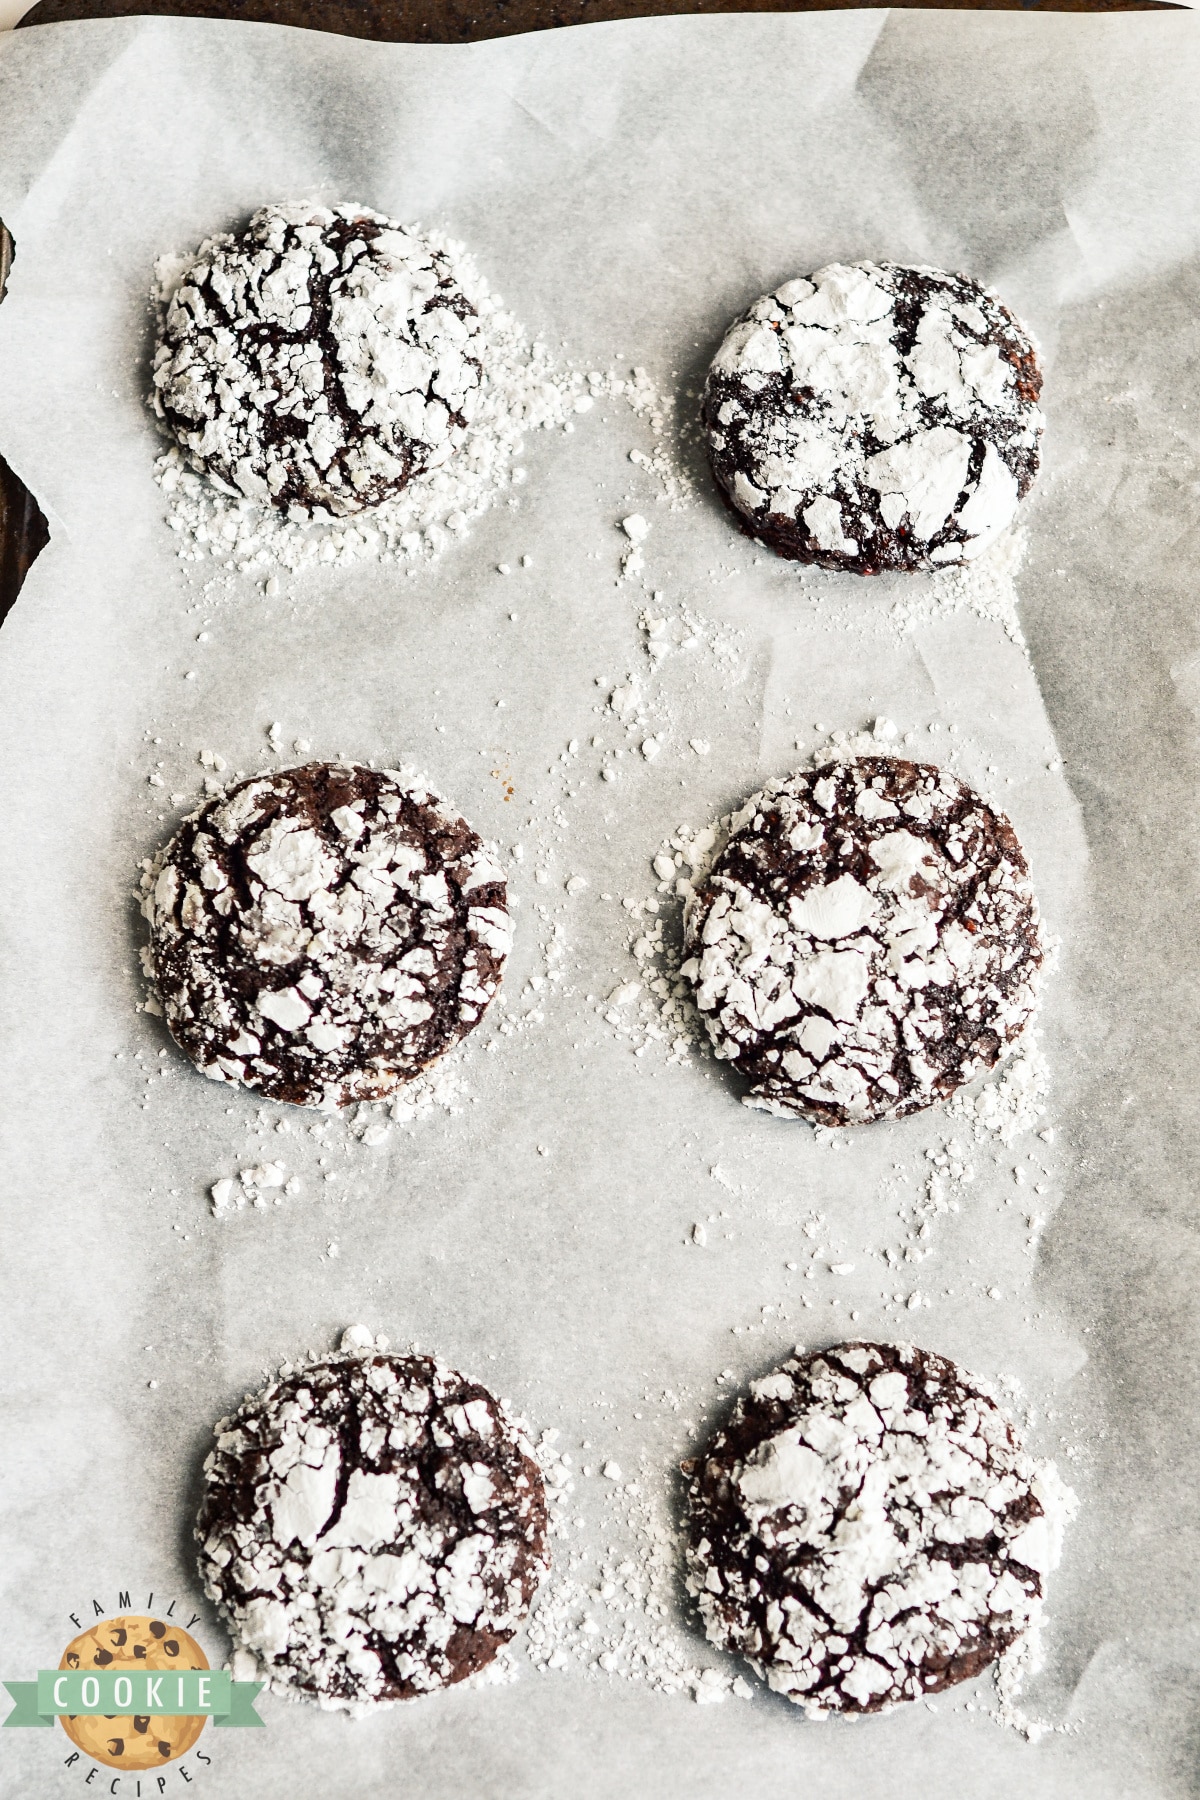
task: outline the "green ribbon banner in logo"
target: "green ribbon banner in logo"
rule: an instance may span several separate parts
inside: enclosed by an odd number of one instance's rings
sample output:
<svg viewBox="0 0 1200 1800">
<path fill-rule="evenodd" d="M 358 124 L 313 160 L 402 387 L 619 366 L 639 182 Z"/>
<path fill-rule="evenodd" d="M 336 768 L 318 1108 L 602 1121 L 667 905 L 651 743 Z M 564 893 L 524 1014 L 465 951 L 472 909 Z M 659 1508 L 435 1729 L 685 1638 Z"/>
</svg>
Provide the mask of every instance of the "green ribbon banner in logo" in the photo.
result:
<svg viewBox="0 0 1200 1800">
<path fill-rule="evenodd" d="M 215 1726 L 256 1727 L 264 1724 L 253 1708 L 263 1683 L 233 1681 L 227 1671 L 126 1669 L 39 1670 L 36 1681 L 3 1682 L 16 1704 L 3 1723 L 5 1727 L 53 1726 L 55 1716 L 210 1716 Z"/>
</svg>

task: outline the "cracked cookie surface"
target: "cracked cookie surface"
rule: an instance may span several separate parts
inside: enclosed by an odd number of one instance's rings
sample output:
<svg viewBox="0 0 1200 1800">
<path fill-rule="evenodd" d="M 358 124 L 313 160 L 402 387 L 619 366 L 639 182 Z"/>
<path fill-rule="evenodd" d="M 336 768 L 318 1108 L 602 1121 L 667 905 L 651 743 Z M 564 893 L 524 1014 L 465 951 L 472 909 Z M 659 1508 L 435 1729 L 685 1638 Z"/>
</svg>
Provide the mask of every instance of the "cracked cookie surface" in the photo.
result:
<svg viewBox="0 0 1200 1800">
<path fill-rule="evenodd" d="M 316 1699 L 326 1707 L 356 1710 L 445 1688 L 486 1667 L 517 1630 L 547 1565 L 545 1488 L 531 1446 L 490 1391 L 422 1355 L 397 1355 L 355 1345 L 352 1327 L 339 1354 L 287 1372 L 216 1426 L 217 1442 L 205 1465 L 205 1491 L 196 1529 L 204 1591 L 219 1605 L 238 1645 L 249 1651 L 272 1684 Z"/>
<path fill-rule="evenodd" d="M 936 568 L 978 556 L 1009 523 L 1037 473 L 1043 418 L 1038 406 L 1042 378 L 1029 335 L 997 297 L 968 277 L 930 269 L 868 263 L 833 264 L 766 294 L 729 328 L 708 373 L 701 412 L 709 458 L 720 492 L 745 529 L 788 558 L 858 573 Z"/>
<path fill-rule="evenodd" d="M 1039 915 L 1023 854 L 1011 825 L 960 779 L 938 768 L 884 755 L 822 766 L 770 785 L 736 814 L 727 844 L 687 905 L 684 967 L 718 1057 L 732 1062 L 752 1085 L 747 1105 L 838 1126 L 905 1115 L 942 1099 L 1002 1058 L 1034 1013 L 1044 953 Z"/>
<path fill-rule="evenodd" d="M 353 515 L 399 492 L 415 475 L 449 460 L 473 415 L 483 377 L 481 321 L 441 243 L 361 206 L 274 205 L 256 211 L 244 233 L 208 238 L 185 268 L 166 309 L 154 362 L 152 404 L 192 465 L 228 494 L 277 508 L 296 520 Z"/>
<path fill-rule="evenodd" d="M 512 938 L 503 873 L 475 832 L 429 789 L 401 773 L 339 763 L 314 763 L 242 780 L 187 821 L 142 877 L 143 911 L 151 926 L 150 961 L 169 1029 L 186 1054 L 212 1079 L 241 1082 L 276 1100 L 326 1109 L 382 1098 L 420 1073 L 475 1026 L 498 988 Z"/>
<path fill-rule="evenodd" d="M 754 1383 L 693 1465 L 687 1502 L 688 1582 L 713 1643 L 747 1657 L 771 1687 L 813 1714 L 877 1712 L 899 1701 L 926 1696 L 979 1673 L 1028 1630 L 1041 1601 L 1043 1575 L 1057 1560 L 1060 1530 L 1073 1501 L 1051 1467 L 1034 1462 L 996 1402 L 949 1360 L 911 1346 L 853 1343 L 790 1358 Z"/>
</svg>

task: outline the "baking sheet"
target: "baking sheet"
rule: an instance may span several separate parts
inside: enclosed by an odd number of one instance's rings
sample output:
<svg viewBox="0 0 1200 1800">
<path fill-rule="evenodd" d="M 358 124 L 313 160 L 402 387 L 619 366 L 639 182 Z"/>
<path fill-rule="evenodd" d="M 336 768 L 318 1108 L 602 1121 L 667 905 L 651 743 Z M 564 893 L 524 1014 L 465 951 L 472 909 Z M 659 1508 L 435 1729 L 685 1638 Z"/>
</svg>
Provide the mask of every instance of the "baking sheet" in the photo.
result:
<svg viewBox="0 0 1200 1800">
<path fill-rule="evenodd" d="M 1200 34 L 1191 18 L 874 14 L 636 21 L 458 49 L 368 44 L 270 27 L 172 20 L 96 22 L 25 32 L 0 44 L 0 208 L 18 252 L 0 323 L 0 450 L 35 492 L 53 533 L 0 637 L 6 1422 L 3 1639 L 14 1679 L 58 1656 L 81 1605 L 169 1590 L 217 1656 L 223 1635 L 196 1589 L 189 1535 L 210 1424 L 271 1368 L 362 1321 L 490 1380 L 582 1466 L 616 1459 L 669 1519 L 668 1471 L 744 1381 L 796 1342 L 910 1334 L 1012 1389 L 1038 1451 L 1055 1455 L 1083 1501 L 1050 1593 L 1046 1667 L 1024 1701 L 1038 1741 L 994 1723 L 986 1682 L 880 1720 L 813 1726 L 772 1695 L 711 1705 L 582 1665 L 576 1633 L 564 1668 L 408 1706 L 359 1722 L 265 1701 L 266 1732 L 205 1734 L 194 1786 L 215 1795 L 922 1795 L 1183 1795 L 1196 1791 L 1197 1365 L 1195 795 L 1200 651 L 1194 592 L 1200 272 Z M 161 446 L 145 408 L 151 264 L 278 196 L 353 200 L 454 230 L 518 314 L 580 370 L 643 367 L 683 414 L 727 319 L 764 289 L 836 257 L 890 257 L 964 269 L 998 287 L 1043 344 L 1049 431 L 1016 579 L 1027 652 L 998 623 L 919 584 L 815 576 L 753 554 L 698 477 L 695 503 L 674 512 L 628 451 L 655 443 L 618 398 L 527 446 L 528 483 L 415 581 L 371 563 L 303 575 L 270 600 L 247 581 L 179 562 L 150 467 Z M 884 717 L 1011 812 L 1061 951 L 1040 1026 L 1052 1086 L 1036 1128 L 1009 1143 L 938 1114 L 833 1140 L 744 1109 L 720 1070 L 606 1018 L 611 990 L 639 976 L 632 954 L 662 837 L 709 821 L 827 737 Z M 316 753 L 418 763 L 485 833 L 512 847 L 518 935 L 506 996 L 455 1067 L 461 1096 L 372 1147 L 196 1077 L 141 1005 L 135 871 L 199 794 L 203 748 L 248 771 L 269 764 L 271 722 Z M 577 1475 L 558 1572 L 628 1536 L 602 1477 Z M 274 1155 L 303 1183 L 284 1205 L 211 1217 L 209 1184 Z M 72 1791 L 58 1733 L 4 1740 L 0 1792 Z M 934 1155 L 974 1165 L 970 1182 L 944 1170 L 922 1262 L 903 1262 Z M 731 1673 L 675 1597 L 671 1627 L 685 1667 Z M 623 516 L 646 516 L 645 582 L 619 581 Z M 642 609 L 697 643 L 649 658 Z M 633 675 L 643 721 L 631 736 L 607 699 Z"/>
</svg>

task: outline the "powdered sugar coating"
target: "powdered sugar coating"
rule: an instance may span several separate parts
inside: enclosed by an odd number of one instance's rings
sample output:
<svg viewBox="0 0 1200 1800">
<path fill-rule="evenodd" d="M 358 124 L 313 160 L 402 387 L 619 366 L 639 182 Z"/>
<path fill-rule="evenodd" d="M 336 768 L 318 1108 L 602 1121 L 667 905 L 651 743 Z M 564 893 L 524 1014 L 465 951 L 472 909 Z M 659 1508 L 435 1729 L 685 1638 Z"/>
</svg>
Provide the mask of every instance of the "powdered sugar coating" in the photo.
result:
<svg viewBox="0 0 1200 1800">
<path fill-rule="evenodd" d="M 833 264 L 764 296 L 730 327 L 708 373 L 702 416 L 714 475 L 726 500 L 755 534 L 784 555 L 825 567 L 870 574 L 886 569 L 927 569 L 975 558 L 1005 528 L 1035 477 L 1043 419 L 1037 404 L 1042 380 L 1030 338 L 997 297 L 966 276 L 929 269 L 867 263 Z"/>
<path fill-rule="evenodd" d="M 400 491 L 416 473 L 443 464 L 454 452 L 474 411 L 482 379 L 479 316 L 456 280 L 447 254 L 416 232 L 362 206 L 272 205 L 255 212 L 244 234 L 208 238 L 184 273 L 165 313 L 154 363 L 153 404 L 192 464 L 228 494 L 271 505 L 297 520 L 353 515 Z"/>
<path fill-rule="evenodd" d="M 547 1564 L 545 1487 L 531 1447 L 490 1391 L 424 1356 L 400 1356 L 353 1349 L 356 1327 L 342 1340 L 347 1352 L 283 1375 L 216 1426 L 216 1447 L 205 1462 L 205 1492 L 196 1529 L 204 1591 L 220 1606 L 238 1646 L 251 1652 L 271 1685 L 316 1698 L 323 1706 L 356 1710 L 447 1687 L 486 1666 L 518 1629 Z"/>
<path fill-rule="evenodd" d="M 956 777 L 934 767 L 885 756 L 868 756 L 796 774 L 754 796 L 736 816 L 728 843 L 687 907 L 684 968 L 718 1056 L 733 1062 L 752 1084 L 746 1104 L 832 1126 L 899 1117 L 947 1097 L 1002 1056 L 1034 1013 L 1043 949 L 1038 910 L 1022 852 L 1009 822 Z"/>
<path fill-rule="evenodd" d="M 172 1036 L 207 1076 L 257 1088 L 272 1099 L 325 1109 L 383 1097 L 418 1074 L 476 1025 L 497 989 L 512 939 L 504 875 L 476 833 L 432 792 L 401 773 L 338 763 L 314 763 L 241 781 L 188 820 L 142 878 L 143 910 L 150 923 L 153 972 Z"/>
<path fill-rule="evenodd" d="M 979 1673 L 1027 1630 L 1039 1609 L 1043 1575 L 1057 1562 L 1060 1527 L 1074 1501 L 1053 1470 L 1027 1456 L 1009 1419 L 976 1383 L 945 1358 L 912 1347 L 854 1343 L 788 1359 L 750 1388 L 692 1468 L 687 1514 L 688 1578 L 712 1642 L 747 1656 L 772 1687 L 817 1717 L 833 1712 L 873 1712 L 944 1688 Z"/>
</svg>

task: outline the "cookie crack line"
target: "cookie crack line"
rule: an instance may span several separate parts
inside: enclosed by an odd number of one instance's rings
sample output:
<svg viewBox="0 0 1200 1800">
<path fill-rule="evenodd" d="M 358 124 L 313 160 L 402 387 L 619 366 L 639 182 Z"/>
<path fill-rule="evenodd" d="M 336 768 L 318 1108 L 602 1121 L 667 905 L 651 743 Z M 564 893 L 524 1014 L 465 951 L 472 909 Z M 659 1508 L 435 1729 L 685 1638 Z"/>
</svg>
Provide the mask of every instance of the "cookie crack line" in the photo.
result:
<svg viewBox="0 0 1200 1800">
<path fill-rule="evenodd" d="M 935 568 L 972 560 L 1007 527 L 1036 476 L 1044 421 L 1038 406 L 1042 380 L 1031 338 L 997 296 L 968 277 L 927 268 L 865 262 L 830 265 L 764 296 L 730 326 L 707 375 L 701 415 L 711 467 L 720 493 L 744 530 L 788 558 L 862 574 Z"/>
<path fill-rule="evenodd" d="M 347 1395 L 345 1405 L 345 1448 L 339 1462 L 331 1509 L 320 1529 L 318 1540 L 334 1530 L 342 1517 L 348 1496 L 352 1474 L 362 1468 L 357 1449 L 361 1434 L 361 1417 L 353 1393 Z"/>
<path fill-rule="evenodd" d="M 417 1076 L 478 1024 L 500 984 L 512 937 L 504 872 L 476 832 L 412 774 L 345 763 L 314 763 L 245 779 L 208 801 L 142 869 L 142 910 L 150 925 L 148 963 L 171 1034 L 206 1076 L 256 1088 L 272 1099 L 328 1110 L 385 1097 Z"/>
</svg>

